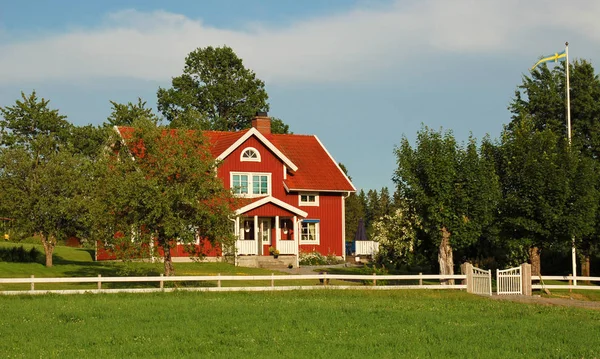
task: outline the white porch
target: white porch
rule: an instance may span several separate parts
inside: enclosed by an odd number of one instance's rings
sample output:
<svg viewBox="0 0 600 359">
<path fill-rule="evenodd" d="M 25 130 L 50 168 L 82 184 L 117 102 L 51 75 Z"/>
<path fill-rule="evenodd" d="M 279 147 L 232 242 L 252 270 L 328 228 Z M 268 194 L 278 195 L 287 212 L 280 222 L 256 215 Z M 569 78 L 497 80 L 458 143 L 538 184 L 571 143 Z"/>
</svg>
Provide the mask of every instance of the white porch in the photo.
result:
<svg viewBox="0 0 600 359">
<path fill-rule="evenodd" d="M 299 222 L 297 216 L 289 217 L 266 217 L 253 216 L 249 217 L 236 217 L 235 222 L 235 232 L 237 237 L 236 246 L 236 256 L 243 255 L 270 255 L 269 251 L 269 247 L 273 247 L 279 251 L 279 255 L 298 255 L 299 251 L 299 235 L 298 230 Z"/>
</svg>

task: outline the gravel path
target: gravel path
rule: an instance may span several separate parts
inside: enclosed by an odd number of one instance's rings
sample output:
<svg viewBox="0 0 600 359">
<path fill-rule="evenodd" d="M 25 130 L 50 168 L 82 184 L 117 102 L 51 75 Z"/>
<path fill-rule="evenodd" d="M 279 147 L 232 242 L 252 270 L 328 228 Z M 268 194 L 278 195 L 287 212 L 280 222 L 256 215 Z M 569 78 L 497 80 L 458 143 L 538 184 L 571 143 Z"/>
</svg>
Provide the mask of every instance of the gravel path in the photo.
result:
<svg viewBox="0 0 600 359">
<path fill-rule="evenodd" d="M 544 305 L 561 306 L 575 307 L 596 310 L 600 310 L 600 302 L 594 301 L 590 301 L 566 298 L 550 298 L 542 297 L 534 295 L 533 296 L 513 295 L 493 295 L 491 298 L 494 300 L 506 300 L 515 302 Z"/>
</svg>

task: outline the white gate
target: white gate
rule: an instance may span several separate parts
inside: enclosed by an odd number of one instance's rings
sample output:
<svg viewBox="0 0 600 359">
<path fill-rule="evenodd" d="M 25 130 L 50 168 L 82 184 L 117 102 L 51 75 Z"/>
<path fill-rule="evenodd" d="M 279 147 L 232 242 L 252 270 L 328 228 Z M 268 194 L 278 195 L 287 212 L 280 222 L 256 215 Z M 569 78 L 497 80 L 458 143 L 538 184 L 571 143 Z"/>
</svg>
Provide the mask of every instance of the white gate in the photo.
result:
<svg viewBox="0 0 600 359">
<path fill-rule="evenodd" d="M 472 268 L 472 273 L 471 277 L 472 281 L 471 292 L 475 294 L 484 295 L 492 295 L 492 291 L 491 270 L 485 270 L 475 267 Z"/>
<path fill-rule="evenodd" d="M 522 295 L 522 282 L 521 267 L 515 267 L 510 269 L 502 270 L 497 270 L 497 295 Z"/>
</svg>

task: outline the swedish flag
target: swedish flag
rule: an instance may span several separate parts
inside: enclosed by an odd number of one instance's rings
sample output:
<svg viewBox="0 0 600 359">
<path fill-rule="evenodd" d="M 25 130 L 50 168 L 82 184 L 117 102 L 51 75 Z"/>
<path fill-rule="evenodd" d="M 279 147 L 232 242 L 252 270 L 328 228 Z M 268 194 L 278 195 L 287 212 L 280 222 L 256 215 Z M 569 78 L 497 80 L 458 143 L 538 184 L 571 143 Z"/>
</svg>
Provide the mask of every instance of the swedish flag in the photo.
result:
<svg viewBox="0 0 600 359">
<path fill-rule="evenodd" d="M 565 61 L 566 59 L 567 54 L 566 53 L 566 49 L 561 52 L 541 58 L 531 69 L 531 70 L 535 69 L 538 65 L 543 64 L 541 63 L 552 62 Z"/>
</svg>

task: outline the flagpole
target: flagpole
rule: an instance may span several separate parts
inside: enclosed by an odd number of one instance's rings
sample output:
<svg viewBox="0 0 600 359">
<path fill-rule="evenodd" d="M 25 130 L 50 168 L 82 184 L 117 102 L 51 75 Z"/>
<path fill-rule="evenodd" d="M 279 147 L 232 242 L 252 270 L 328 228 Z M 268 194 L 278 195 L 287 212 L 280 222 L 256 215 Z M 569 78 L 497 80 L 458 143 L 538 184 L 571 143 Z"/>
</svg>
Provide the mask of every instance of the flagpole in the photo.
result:
<svg viewBox="0 0 600 359">
<path fill-rule="evenodd" d="M 572 140 L 571 133 L 571 122 L 570 99 L 569 69 L 568 44 L 568 42 L 565 43 L 566 67 L 566 95 L 567 103 L 566 101 L 567 113 L 567 133 L 569 148 L 570 150 Z M 573 285 L 577 286 L 577 271 L 576 254 L 575 237 L 576 236 L 572 235 L 572 265 Z"/>
</svg>

